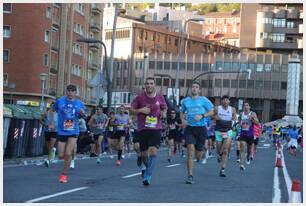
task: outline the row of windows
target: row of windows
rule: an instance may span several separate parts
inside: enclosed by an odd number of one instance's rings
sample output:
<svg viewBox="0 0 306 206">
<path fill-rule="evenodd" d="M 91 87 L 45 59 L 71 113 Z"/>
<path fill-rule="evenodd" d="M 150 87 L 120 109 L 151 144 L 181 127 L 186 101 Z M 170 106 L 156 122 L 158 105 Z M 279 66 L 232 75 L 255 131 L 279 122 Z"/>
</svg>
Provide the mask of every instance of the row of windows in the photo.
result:
<svg viewBox="0 0 306 206">
<path fill-rule="evenodd" d="M 82 15 L 86 14 L 85 13 L 85 5 L 80 3 L 73 5 L 75 6 L 75 10 Z"/>
<path fill-rule="evenodd" d="M 208 24 L 225 24 L 223 25 L 230 24 L 236 24 L 240 23 L 240 19 L 238 18 L 206 18 L 206 21 L 204 21 Z"/>
<path fill-rule="evenodd" d="M 74 43 L 72 47 L 72 52 L 75 54 L 82 56 L 83 54 L 83 48 L 80 44 Z"/>
<path fill-rule="evenodd" d="M 75 22 L 73 31 L 78 34 L 82 36 L 85 36 L 85 30 L 84 26 L 80 25 L 82 24 L 76 23 Z"/>
<path fill-rule="evenodd" d="M 261 32 L 260 34 L 260 38 L 265 39 L 269 39 L 273 41 L 271 42 L 280 43 L 284 42 L 291 43 L 295 43 L 296 41 L 296 39 L 291 36 L 286 36 L 285 33 L 269 33 Z"/>
<path fill-rule="evenodd" d="M 3 52 L 3 63 L 9 63 L 10 61 L 10 51 L 8 49 L 4 49 Z M 45 66 L 49 66 L 49 56 L 48 54 L 44 54 L 43 57 L 43 65 Z"/>
<path fill-rule="evenodd" d="M 285 28 L 285 27 L 290 28 L 294 28 L 294 22 L 288 21 L 285 20 L 287 19 L 281 19 L 267 18 L 263 18 L 262 21 L 263 24 L 273 24 L 274 27 Z"/>
<path fill-rule="evenodd" d="M 283 72 L 287 72 L 287 65 L 285 64 L 282 65 L 278 64 L 258 64 L 250 63 L 232 62 L 228 62 L 216 61 L 216 63 L 215 64 L 203 63 L 196 63 L 188 62 L 190 63 L 180 62 L 179 65 L 179 69 L 184 71 L 187 66 L 187 71 L 209 71 L 209 67 L 211 70 L 222 71 L 247 71 L 249 68 L 251 71 L 262 72 L 271 72 L 269 71 L 280 72 L 281 68 Z M 177 62 L 161 61 L 149 61 L 149 69 L 155 69 L 155 64 L 157 70 L 171 70 L 169 69 L 176 70 L 177 68 Z M 135 69 L 138 70 L 142 70 L 144 66 L 144 65 L 143 61 L 136 61 L 135 64 Z"/>
<path fill-rule="evenodd" d="M 114 38 L 119 39 L 129 38 L 130 36 L 130 31 L 129 29 L 125 29 L 123 30 L 117 30 L 116 33 L 116 37 Z M 105 39 L 108 40 L 112 39 L 112 36 L 113 32 L 111 31 L 107 31 L 105 35 Z"/>
</svg>

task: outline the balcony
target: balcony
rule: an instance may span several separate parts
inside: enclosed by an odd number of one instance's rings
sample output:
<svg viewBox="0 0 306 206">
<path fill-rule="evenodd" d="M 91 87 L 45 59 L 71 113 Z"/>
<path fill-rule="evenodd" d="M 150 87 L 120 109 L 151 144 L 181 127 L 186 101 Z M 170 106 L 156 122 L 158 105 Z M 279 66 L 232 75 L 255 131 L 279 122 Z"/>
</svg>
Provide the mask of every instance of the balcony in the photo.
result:
<svg viewBox="0 0 306 206">
<path fill-rule="evenodd" d="M 298 34 L 299 32 L 299 34 L 303 34 L 303 24 L 299 24 Z"/>
<path fill-rule="evenodd" d="M 286 18 L 286 10 L 284 9 L 274 9 L 274 14 L 275 12 L 274 17 L 277 18 Z"/>
<path fill-rule="evenodd" d="M 59 50 L 59 40 L 57 39 L 52 39 L 51 48 L 53 50 L 58 52 Z"/>
<path fill-rule="evenodd" d="M 288 9 L 287 18 L 290 19 L 295 19 L 299 18 L 299 13 L 297 9 Z"/>
<path fill-rule="evenodd" d="M 273 29 L 273 33 L 281 33 L 294 34 L 298 34 L 298 29 L 297 27 L 295 28 L 279 27 L 274 27 Z"/>
<path fill-rule="evenodd" d="M 90 49 L 94 51 L 98 51 L 101 47 L 102 46 L 98 43 L 90 43 L 89 46 Z"/>
<path fill-rule="evenodd" d="M 303 39 L 297 39 L 298 49 L 303 49 Z"/>
<path fill-rule="evenodd" d="M 272 48 L 285 49 L 297 49 L 298 47 L 298 46 L 297 42 L 272 42 L 271 46 Z"/>
<path fill-rule="evenodd" d="M 97 70 L 98 69 L 100 65 L 98 61 L 90 61 L 88 62 L 88 66 L 90 69 L 94 69 Z"/>
<path fill-rule="evenodd" d="M 58 72 L 58 64 L 56 63 L 52 63 L 50 69 L 50 73 L 55 74 L 59 73 Z"/>
<path fill-rule="evenodd" d="M 100 22 L 98 22 L 94 20 L 93 19 L 90 23 L 90 28 L 92 31 L 97 33 L 101 31 L 101 26 Z"/>
<path fill-rule="evenodd" d="M 94 3 L 92 4 L 91 5 L 91 12 L 95 14 L 100 14 L 102 12 L 100 8 L 99 9 L 99 4 Z"/>
<path fill-rule="evenodd" d="M 272 43 L 270 39 L 260 39 L 256 41 L 256 47 L 265 47 L 270 48 L 271 47 L 271 43 Z"/>
</svg>

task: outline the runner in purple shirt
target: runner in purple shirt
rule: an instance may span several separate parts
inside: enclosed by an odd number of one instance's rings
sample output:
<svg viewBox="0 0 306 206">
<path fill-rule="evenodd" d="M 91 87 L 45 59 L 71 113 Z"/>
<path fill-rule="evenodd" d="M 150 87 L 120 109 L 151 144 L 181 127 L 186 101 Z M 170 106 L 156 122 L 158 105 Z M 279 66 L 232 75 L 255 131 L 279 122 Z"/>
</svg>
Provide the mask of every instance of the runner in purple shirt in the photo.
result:
<svg viewBox="0 0 306 206">
<path fill-rule="evenodd" d="M 157 149 L 159 148 L 161 135 L 162 123 L 161 119 L 166 118 L 167 106 L 164 97 L 161 95 L 156 93 L 155 88 L 155 81 L 153 77 L 147 77 L 145 84 L 145 91 L 141 92 L 131 103 L 131 112 L 137 115 L 138 130 L 138 134 L 140 142 L 140 149 L 144 165 L 146 165 L 146 169 L 143 180 L 143 184 L 147 186 L 150 185 L 151 178 L 153 169 L 156 163 Z"/>
</svg>

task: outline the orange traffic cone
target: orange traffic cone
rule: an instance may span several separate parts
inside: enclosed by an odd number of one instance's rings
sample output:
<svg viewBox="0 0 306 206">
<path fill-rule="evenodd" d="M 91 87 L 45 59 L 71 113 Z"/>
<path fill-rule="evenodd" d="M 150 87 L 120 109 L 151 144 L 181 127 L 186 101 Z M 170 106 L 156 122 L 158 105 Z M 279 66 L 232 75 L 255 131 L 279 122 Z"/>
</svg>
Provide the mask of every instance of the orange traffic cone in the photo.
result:
<svg viewBox="0 0 306 206">
<path fill-rule="evenodd" d="M 293 180 L 292 183 L 291 193 L 289 199 L 289 203 L 301 203 L 301 196 L 300 185 L 300 181 L 298 180 Z"/>
<path fill-rule="evenodd" d="M 282 165 L 282 161 L 280 157 L 280 155 L 278 155 L 275 166 L 276 167 L 282 168 L 283 166 Z"/>
</svg>

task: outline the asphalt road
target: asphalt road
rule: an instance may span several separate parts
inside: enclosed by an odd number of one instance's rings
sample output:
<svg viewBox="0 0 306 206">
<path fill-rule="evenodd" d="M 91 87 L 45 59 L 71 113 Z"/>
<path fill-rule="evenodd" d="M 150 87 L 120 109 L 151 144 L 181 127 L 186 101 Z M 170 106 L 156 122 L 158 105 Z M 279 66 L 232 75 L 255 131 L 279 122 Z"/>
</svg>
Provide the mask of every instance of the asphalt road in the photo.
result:
<svg viewBox="0 0 306 206">
<path fill-rule="evenodd" d="M 271 203 L 275 193 L 274 187 L 275 177 L 275 150 L 269 147 L 265 147 L 261 144 L 256 157 L 247 167 L 245 171 L 240 171 L 235 158 L 235 149 L 231 152 L 229 161 L 226 171 L 227 177 L 218 177 L 219 167 L 215 157 L 208 159 L 207 164 L 194 163 L 194 176 L 195 184 L 191 185 L 185 184 L 187 174 L 186 169 L 186 159 L 176 155 L 171 163 L 167 163 L 167 154 L 164 148 L 159 151 L 157 164 L 149 187 L 143 186 L 139 171 L 136 165 L 136 154 L 123 160 L 121 166 L 115 166 L 115 160 L 105 156 L 100 165 L 96 164 L 95 158 L 76 160 L 76 168 L 69 171 L 68 183 L 62 184 L 57 181 L 63 165 L 60 161 L 47 168 L 43 165 L 16 165 L 4 166 L 3 181 L 3 199 L 4 203 L 42 202 L 47 203 Z M 303 156 L 300 151 L 296 157 L 289 155 L 284 151 L 285 166 L 290 179 L 299 179 L 303 188 Z M 284 168 L 278 168 L 278 174 L 280 194 L 279 202 L 288 202 L 288 187 L 283 172 Z"/>
</svg>

